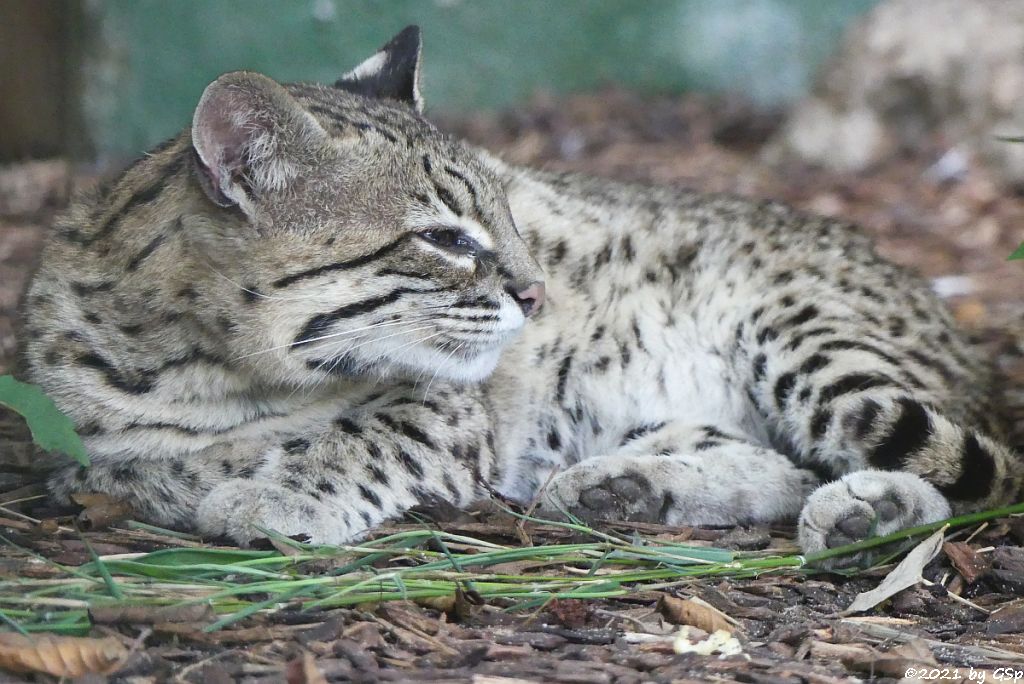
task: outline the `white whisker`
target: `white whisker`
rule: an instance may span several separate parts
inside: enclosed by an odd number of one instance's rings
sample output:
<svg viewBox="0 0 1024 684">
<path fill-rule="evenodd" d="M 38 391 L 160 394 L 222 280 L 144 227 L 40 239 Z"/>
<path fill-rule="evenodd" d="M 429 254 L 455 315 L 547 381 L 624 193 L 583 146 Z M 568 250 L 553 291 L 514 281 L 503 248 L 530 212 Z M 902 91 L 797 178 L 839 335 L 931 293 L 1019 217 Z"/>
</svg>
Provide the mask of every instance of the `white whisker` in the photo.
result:
<svg viewBox="0 0 1024 684">
<path fill-rule="evenodd" d="M 413 324 L 431 320 L 433 318 L 425 316 L 408 320 L 392 321 L 381 322 L 349 330 L 337 332 L 303 341 L 299 343 L 293 342 L 254 352 L 233 358 L 235 361 L 283 349 L 299 346 L 304 346 L 315 342 L 343 337 L 362 331 L 375 329 L 381 327 L 388 327 L 405 324 Z"/>
<path fill-rule="evenodd" d="M 429 391 L 432 385 L 443 365 L 447 363 L 450 358 L 464 346 L 464 343 L 460 343 L 455 346 L 436 368 L 425 390 L 424 389 L 423 400 L 425 404 L 429 395 Z"/>
</svg>

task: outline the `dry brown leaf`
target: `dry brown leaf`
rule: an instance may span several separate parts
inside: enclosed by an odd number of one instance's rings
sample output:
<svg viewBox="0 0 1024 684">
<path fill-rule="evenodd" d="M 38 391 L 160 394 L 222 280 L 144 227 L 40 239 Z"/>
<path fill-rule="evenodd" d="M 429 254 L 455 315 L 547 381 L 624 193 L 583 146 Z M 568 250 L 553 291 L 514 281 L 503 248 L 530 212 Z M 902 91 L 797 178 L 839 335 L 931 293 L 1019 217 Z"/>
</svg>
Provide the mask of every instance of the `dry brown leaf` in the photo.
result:
<svg viewBox="0 0 1024 684">
<path fill-rule="evenodd" d="M 133 514 L 133 509 L 129 504 L 122 502 L 89 507 L 79 513 L 77 517 L 79 528 L 86 531 L 95 531 L 104 529 L 114 524 L 131 518 Z"/>
<path fill-rule="evenodd" d="M 78 492 L 69 495 L 73 502 L 84 508 L 93 506 L 108 505 L 117 501 L 105 493 L 82 492 Z"/>
<path fill-rule="evenodd" d="M 462 620 L 467 619 L 471 614 L 471 607 L 465 593 L 458 586 L 452 595 L 437 597 L 428 597 L 417 599 L 415 602 L 420 606 L 440 611 L 455 619 Z"/>
<path fill-rule="evenodd" d="M 990 571 L 991 567 L 991 558 L 985 555 L 978 554 L 974 548 L 965 542 L 945 542 L 942 548 L 945 554 L 950 560 L 955 568 L 967 583 L 973 583 Z"/>
<path fill-rule="evenodd" d="M 858 594 L 850 606 L 840 614 L 844 616 L 857 612 L 869 610 L 897 593 L 922 581 L 922 570 L 938 553 L 942 545 L 945 532 L 949 526 L 945 526 L 919 544 L 889 573 L 875 589 Z"/>
<path fill-rule="evenodd" d="M 577 599 L 554 599 L 548 605 L 548 610 L 557 623 L 572 629 L 577 629 L 585 626 L 591 613 L 591 606 L 590 602 Z"/>
<path fill-rule="evenodd" d="M 134 512 L 130 504 L 101 493 L 77 493 L 71 495 L 72 500 L 85 508 L 77 517 L 79 527 L 84 530 L 91 531 L 100 530 L 113 524 L 130 518 Z"/>
<path fill-rule="evenodd" d="M 735 631 L 735 627 L 718 611 L 703 602 L 698 601 L 692 598 L 683 600 L 666 594 L 661 597 L 658 604 L 658 610 L 666 619 L 675 624 L 693 626 L 711 634 L 720 629 L 730 632 Z"/>
<path fill-rule="evenodd" d="M 47 535 L 56 534 L 59 530 L 59 525 L 58 520 L 51 518 L 41 520 L 35 529 L 41 534 Z"/>
<path fill-rule="evenodd" d="M 82 637 L 71 637 L 42 634 L 29 636 L 13 633 L 0 633 L 0 667 L 18 673 L 42 672 L 57 677 L 79 677 L 88 673 L 109 674 L 117 670 L 128 656 L 129 651 L 119 640 L 110 637 L 101 639 Z"/>
</svg>

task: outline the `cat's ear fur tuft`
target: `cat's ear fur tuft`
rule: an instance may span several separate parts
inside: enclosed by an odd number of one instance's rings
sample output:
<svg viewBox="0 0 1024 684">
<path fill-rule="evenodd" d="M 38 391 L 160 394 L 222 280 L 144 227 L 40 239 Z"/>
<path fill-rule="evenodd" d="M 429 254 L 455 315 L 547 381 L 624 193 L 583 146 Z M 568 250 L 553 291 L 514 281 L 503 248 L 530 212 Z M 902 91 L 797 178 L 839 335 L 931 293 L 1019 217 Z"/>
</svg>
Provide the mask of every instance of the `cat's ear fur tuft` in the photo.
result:
<svg viewBox="0 0 1024 684">
<path fill-rule="evenodd" d="M 206 87 L 194 114 L 191 141 L 198 157 L 202 185 L 210 199 L 220 206 L 238 206 L 249 216 L 257 199 L 265 193 L 283 190 L 298 175 L 302 160 L 327 134 L 312 116 L 279 84 L 267 77 L 256 73 L 239 71 L 225 74 Z"/>
<path fill-rule="evenodd" d="M 404 29 L 373 55 L 335 82 L 335 87 L 368 97 L 390 99 L 409 104 L 418 114 L 423 111 L 423 103 L 419 86 L 421 55 L 421 34 L 418 26 L 410 25 Z"/>
</svg>

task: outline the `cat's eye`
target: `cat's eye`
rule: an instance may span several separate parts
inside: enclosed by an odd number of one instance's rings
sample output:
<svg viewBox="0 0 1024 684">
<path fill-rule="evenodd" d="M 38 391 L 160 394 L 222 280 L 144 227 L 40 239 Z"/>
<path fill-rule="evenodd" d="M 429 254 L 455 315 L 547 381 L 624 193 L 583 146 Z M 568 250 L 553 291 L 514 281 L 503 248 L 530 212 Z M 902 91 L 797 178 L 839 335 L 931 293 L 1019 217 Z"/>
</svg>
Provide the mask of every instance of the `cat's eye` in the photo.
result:
<svg viewBox="0 0 1024 684">
<path fill-rule="evenodd" d="M 459 254 L 474 255 L 479 249 L 479 244 L 473 239 L 457 228 L 443 227 L 438 227 L 419 232 L 418 235 L 425 240 L 439 247 Z"/>
</svg>

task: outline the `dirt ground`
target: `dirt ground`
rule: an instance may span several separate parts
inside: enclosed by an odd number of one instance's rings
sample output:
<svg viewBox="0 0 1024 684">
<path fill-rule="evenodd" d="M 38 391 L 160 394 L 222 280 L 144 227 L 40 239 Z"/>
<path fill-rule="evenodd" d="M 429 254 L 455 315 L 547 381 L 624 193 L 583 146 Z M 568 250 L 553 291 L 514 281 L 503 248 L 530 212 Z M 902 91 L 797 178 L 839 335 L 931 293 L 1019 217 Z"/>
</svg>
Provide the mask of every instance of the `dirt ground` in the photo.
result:
<svg viewBox="0 0 1024 684">
<path fill-rule="evenodd" d="M 931 585 L 909 588 L 867 615 L 839 617 L 856 593 L 877 585 L 885 568 L 847 578 L 831 575 L 769 575 L 747 580 L 701 580 L 614 600 L 556 602 L 532 614 L 504 612 L 501 605 L 472 605 L 456 611 L 402 602 L 308 613 L 290 604 L 218 632 L 204 633 L 202 620 L 96 619 L 93 634 L 131 641 L 148 628 L 145 644 L 113 679 L 133 682 L 328 681 L 620 682 L 667 681 L 818 682 L 903 678 L 907 667 L 936 668 L 930 678 L 967 680 L 971 667 L 995 679 L 997 667 L 1024 660 L 1024 521 L 1015 517 L 960 531 L 924 572 Z M 851 219 L 877 238 L 881 253 L 922 273 L 946 297 L 960 324 L 989 351 L 1006 386 L 1006 407 L 1024 420 L 1024 296 L 1024 264 L 1005 259 L 1024 238 L 1024 196 L 997 186 L 983 169 L 939 139 L 926 149 L 900 154 L 863 175 L 840 175 L 792 164 L 774 165 L 764 161 L 764 147 L 780 118 L 752 112 L 740 103 L 699 97 L 643 98 L 617 91 L 563 99 L 538 98 L 522 110 L 443 122 L 445 127 L 516 162 L 786 201 L 806 210 Z M 93 181 L 62 162 L 50 161 L 0 168 L 0 374 L 12 366 L 14 308 L 40 243 L 41 230 L 72 189 Z M 671 643 L 680 619 L 670 611 L 672 598 L 698 597 L 725 616 L 744 652 L 727 658 L 674 653 Z M 0 506 L 0 531 L 21 546 L 72 566 L 90 559 L 78 537 L 36 522 L 55 514 L 36 502 Z M 39 492 L 29 481 L 34 461 L 22 431 L 9 419 L 0 421 L 0 492 L 0 504 Z M 651 528 L 648 533 L 721 548 L 792 548 L 792 529 L 726 530 Z M 174 539 L 110 530 L 85 533 L 99 554 L 147 551 L 174 543 Z M 489 539 L 516 544 L 520 534 L 510 519 L 488 517 L 440 523 L 445 529 L 478 531 L 485 524 Z M 0 580 L 41 572 L 26 553 L 7 548 L 0 556 Z M 564 537 L 557 529 L 529 528 L 534 544 Z"/>
</svg>

